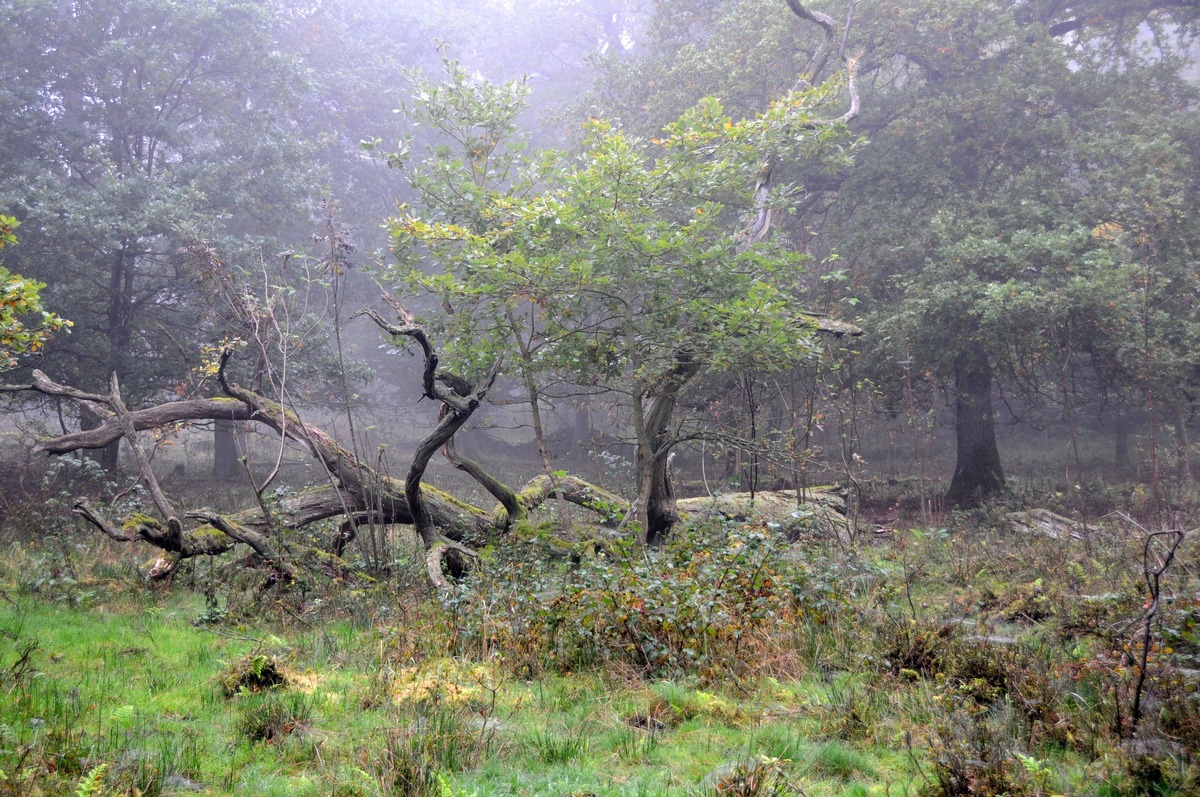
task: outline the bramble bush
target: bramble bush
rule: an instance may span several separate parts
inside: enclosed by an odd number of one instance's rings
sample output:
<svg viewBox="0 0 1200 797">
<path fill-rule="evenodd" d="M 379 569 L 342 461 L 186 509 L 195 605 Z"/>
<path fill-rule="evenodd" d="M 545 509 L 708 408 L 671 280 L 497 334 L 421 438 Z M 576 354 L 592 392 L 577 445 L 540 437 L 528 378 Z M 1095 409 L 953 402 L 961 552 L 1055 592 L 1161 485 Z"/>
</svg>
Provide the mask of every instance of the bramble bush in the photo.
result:
<svg viewBox="0 0 1200 797">
<path fill-rule="evenodd" d="M 541 546 L 515 543 L 489 555 L 451 602 L 459 630 L 458 653 L 498 657 L 517 672 L 565 671 L 610 664 L 631 666 L 647 676 L 690 674 L 713 680 L 746 671 L 765 645 L 785 644 L 792 637 L 780 631 L 796 624 L 825 622 L 825 614 L 843 605 L 835 578 L 815 577 L 811 567 L 765 524 L 721 522 L 690 528 L 674 535 L 662 549 L 645 549 L 620 541 L 572 566 L 548 560 Z"/>
</svg>

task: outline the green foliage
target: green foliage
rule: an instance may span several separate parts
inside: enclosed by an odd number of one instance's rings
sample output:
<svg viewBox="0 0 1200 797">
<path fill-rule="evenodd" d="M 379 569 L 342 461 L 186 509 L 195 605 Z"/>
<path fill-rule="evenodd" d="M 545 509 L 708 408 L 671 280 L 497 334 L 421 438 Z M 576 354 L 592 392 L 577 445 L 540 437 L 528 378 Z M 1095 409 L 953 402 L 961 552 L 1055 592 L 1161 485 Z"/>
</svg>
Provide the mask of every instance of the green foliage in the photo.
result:
<svg viewBox="0 0 1200 797">
<path fill-rule="evenodd" d="M 103 763 L 102 793 L 160 794 L 199 788 L 217 794 L 482 794 L 520 790 L 533 794 L 803 793 L 815 797 L 907 791 L 931 794 L 1183 795 L 1193 793 L 1197 768 L 1190 754 L 1200 736 L 1194 675 L 1173 665 L 1190 663 L 1191 646 L 1183 635 L 1195 606 L 1188 600 L 1171 601 L 1159 616 L 1178 648 L 1157 637 L 1145 692 L 1151 701 L 1134 740 L 1123 738 L 1136 671 L 1123 651 L 1142 608 L 1140 546 L 1121 531 L 1096 524 L 1088 541 L 1037 540 L 1005 530 L 983 513 L 959 513 L 941 531 L 898 532 L 857 548 L 778 541 L 754 524 L 713 523 L 658 551 L 634 553 L 618 548 L 595 561 L 546 560 L 537 544 L 490 552 L 473 587 L 447 607 L 423 596 L 376 593 L 313 597 L 264 623 L 247 616 L 212 630 L 191 623 L 204 597 L 182 589 L 133 594 L 121 579 L 101 583 L 85 568 L 95 595 L 86 608 L 13 590 L 31 555 L 27 543 L 4 550 L 0 571 L 0 782 L 0 795 L 70 795 Z M 290 650 L 287 685 L 222 695 L 222 673 L 261 678 L 283 666 L 265 651 Z M 648 669 L 628 644 L 669 652 L 664 665 Z M 1014 596 L 1039 597 L 1043 611 L 1010 615 Z M 1170 585 L 1179 596 L 1193 593 L 1195 575 L 1181 568 Z M 706 637 L 710 648 L 691 658 L 682 645 Z M 916 669 L 894 667 L 910 649 Z M 699 633 L 706 612 L 716 632 Z M 617 612 L 631 612 L 628 629 L 618 622 Z M 452 649 L 474 660 L 447 658 Z"/>
<path fill-rule="evenodd" d="M 587 753 L 589 746 L 588 740 L 581 732 L 567 729 L 549 729 L 547 730 L 535 730 L 528 738 L 528 744 L 542 763 L 548 765 L 557 765 L 568 764 Z"/>
<path fill-rule="evenodd" d="M 458 601 L 486 600 L 506 611 L 465 614 L 462 644 L 470 649 L 495 650 L 517 671 L 570 670 L 607 663 L 627 662 L 648 674 L 693 673 L 714 681 L 745 670 L 770 628 L 820 621 L 839 602 L 833 585 L 816 590 L 808 567 L 786 556 L 786 544 L 760 526 L 732 524 L 712 524 L 675 535 L 661 552 L 645 553 L 628 543 L 617 543 L 568 571 L 548 568 L 540 547 L 514 547 L 483 564 Z"/>
<path fill-rule="evenodd" d="M 606 119 L 585 122 L 579 152 L 570 157 L 551 151 L 526 156 L 516 123 L 528 90 L 520 80 L 499 86 L 472 79 L 461 64 L 446 59 L 443 85 L 418 80 L 410 120 L 439 134 L 414 158 L 406 147 L 388 159 L 407 173 L 420 201 L 389 223 L 398 262 L 388 277 L 438 298 L 446 314 L 428 319 L 469 377 L 483 374 L 502 356 L 522 379 L 536 420 L 546 385 L 561 380 L 613 400 L 630 419 L 638 451 L 639 514 L 643 537 L 651 531 L 650 503 L 666 499 L 664 462 L 675 441 L 670 431 L 678 395 L 701 373 L 749 368 L 770 373 L 816 354 L 815 332 L 798 308 L 794 286 L 806 257 L 783 242 L 752 240 L 749 218 L 756 212 L 785 208 L 791 187 L 780 187 L 769 197 L 754 196 L 763 161 L 798 158 L 829 171 L 850 162 L 845 129 L 823 117 L 832 87 L 791 91 L 755 116 L 735 121 L 715 98 L 703 99 L 649 141 Z"/>
<path fill-rule="evenodd" d="M 859 777 L 867 779 L 877 778 L 878 774 L 870 757 L 837 741 L 825 744 L 821 747 L 813 763 L 814 770 L 843 780 L 850 780 Z"/>
<path fill-rule="evenodd" d="M 96 797 L 102 788 L 102 782 L 109 764 L 103 763 L 89 771 L 80 781 L 75 793 L 75 797 Z"/>
<path fill-rule="evenodd" d="M 71 327 L 71 323 L 44 309 L 39 293 L 46 285 L 26 279 L 0 266 L 0 369 L 16 367 L 19 357 L 40 352 L 53 331 Z M 17 242 L 14 230 L 20 224 L 16 219 L 0 214 L 0 249 Z M 30 329 L 23 318 L 36 319 L 37 325 Z"/>
<path fill-rule="evenodd" d="M 7 166 L 0 175 L 0 204 L 24 225 L 14 270 L 50 284 L 41 297 L 89 333 L 57 338 L 47 355 L 57 378 L 90 390 L 104 385 L 111 370 L 119 371 L 129 398 L 176 383 L 189 365 L 185 353 L 209 328 L 195 290 L 186 277 L 182 248 L 200 239 L 241 255 L 253 253 L 296 221 L 293 209 L 312 188 L 304 141 L 287 121 L 305 84 L 295 61 L 276 46 L 274 31 L 279 10 L 265 3 L 219 2 L 187 5 L 160 0 L 108 1 L 67 5 L 35 0 L 6 4 L 0 12 L 0 69 L 6 77 L 0 110 L 11 121 L 0 135 Z"/>
<path fill-rule="evenodd" d="M 233 697 L 246 692 L 271 691 L 286 684 L 287 678 L 284 666 L 273 656 L 261 653 L 256 653 L 238 661 L 229 666 L 219 679 L 222 692 L 226 697 Z"/>
<path fill-rule="evenodd" d="M 939 388 L 952 385 L 960 402 L 969 389 L 968 372 L 990 373 L 1029 404 L 1072 420 L 1089 402 L 1098 411 L 1110 400 L 1127 401 L 1143 390 L 1163 390 L 1180 349 L 1166 339 L 1183 340 L 1195 317 L 1193 303 L 1145 295 L 1175 282 L 1174 247 L 1197 239 L 1194 224 L 1158 225 L 1186 200 L 1177 175 L 1194 172 L 1192 137 L 1195 87 L 1180 76 L 1187 54 L 1168 43 L 1158 59 L 1132 40 L 1118 14 L 1101 13 L 1089 21 L 1086 41 L 1047 35 L 1046 29 L 1060 21 L 1053 11 L 1011 13 L 972 3 L 932 2 L 894 14 L 871 14 L 860 18 L 859 35 L 875 38 L 876 57 L 894 53 L 894 69 L 911 69 L 908 78 L 863 98 L 868 117 L 879 120 L 868 155 L 860 158 L 842 196 L 854 197 L 854 222 L 841 229 L 862 264 L 869 317 L 863 323 L 878 336 L 863 356 L 877 383 L 899 405 L 905 385 L 936 403 Z M 967 467 L 985 445 L 961 438 L 960 467 Z M 991 413 L 991 390 L 978 385 L 977 405 Z M 980 412 L 960 405 L 962 435 Z M 1169 111 L 1160 104 L 1164 96 L 1180 99 Z M 1134 212 L 1131 193 L 1147 202 Z M 908 59 L 917 50 L 931 58 Z M 1146 25 L 1171 24 L 1159 17 Z"/>
<path fill-rule="evenodd" d="M 746 116 L 762 111 L 770 101 L 792 90 L 817 40 L 817 31 L 795 19 L 785 5 L 769 0 L 750 0 L 717 4 L 677 0 L 669 5 L 656 4 L 653 20 L 641 33 L 633 58 L 609 58 L 604 64 L 603 90 L 591 99 L 608 113 L 641 132 L 652 132 L 678 117 L 703 96 L 720 96 L 735 115 Z"/>
<path fill-rule="evenodd" d="M 979 375 L 957 431 L 969 437 L 971 423 L 992 416 L 992 382 L 1020 401 L 1020 419 L 1045 424 L 1146 401 L 1190 404 L 1178 391 L 1193 380 L 1196 305 L 1187 274 L 1200 232 L 1195 221 L 1196 90 L 1193 11 L 1157 6 L 1152 10 L 1101 1 L 1085 16 L 1056 4 L 995 7 L 970 0 L 933 0 L 914 4 L 824 4 L 821 9 L 849 28 L 838 32 L 845 51 L 858 59 L 863 112 L 851 125 L 870 139 L 851 167 L 827 179 L 799 157 L 782 158 L 791 181 L 828 188 L 829 204 L 815 212 L 779 218 L 780 233 L 793 233 L 817 257 L 835 247 L 851 257 L 819 277 L 845 269 L 847 282 L 827 285 L 830 306 L 854 300 L 871 339 L 855 362 L 890 412 L 925 413 L 970 394 L 968 374 Z M 610 62 L 602 100 L 631 127 L 653 132 L 706 94 L 721 96 L 737 116 L 759 112 L 784 91 L 817 47 L 817 32 L 766 0 L 716 4 L 684 1 L 660 6 L 637 58 Z M 974 458 L 1002 484 L 994 430 L 980 428 L 977 440 L 961 437 L 963 470 L 969 474 Z"/>
<path fill-rule="evenodd" d="M 424 705 L 408 727 L 395 729 L 388 734 L 386 747 L 375 764 L 386 793 L 406 797 L 449 797 L 454 794 L 446 775 L 472 767 L 489 748 L 490 735 L 472 727 L 467 713 L 458 705 L 433 702 Z"/>
</svg>

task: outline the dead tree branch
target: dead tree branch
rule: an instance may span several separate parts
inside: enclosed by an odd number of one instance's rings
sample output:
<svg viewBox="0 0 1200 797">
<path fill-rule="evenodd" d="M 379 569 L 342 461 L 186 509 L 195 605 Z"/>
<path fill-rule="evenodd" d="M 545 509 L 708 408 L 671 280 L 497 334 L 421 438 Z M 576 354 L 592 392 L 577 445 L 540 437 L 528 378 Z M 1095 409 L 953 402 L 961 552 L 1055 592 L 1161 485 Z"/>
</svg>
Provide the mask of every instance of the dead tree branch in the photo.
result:
<svg viewBox="0 0 1200 797">
<path fill-rule="evenodd" d="M 162 490 L 146 456 L 137 440 L 137 430 L 131 418 L 130 413 L 121 396 L 117 373 L 111 374 L 109 405 L 116 414 L 124 436 L 135 458 L 140 476 L 147 486 L 155 506 L 166 521 L 172 545 L 177 547 L 182 544 L 183 528 L 176 512 Z"/>
<path fill-rule="evenodd" d="M 516 491 L 495 477 L 476 461 L 459 455 L 452 435 L 442 447 L 443 456 L 457 469 L 466 473 L 482 486 L 500 505 L 502 512 L 493 513 L 492 517 L 495 525 L 506 529 L 526 516 L 526 507 L 522 504 Z"/>
<path fill-rule="evenodd" d="M 1142 716 L 1144 691 L 1147 678 L 1150 651 L 1153 646 L 1153 624 L 1161 605 L 1161 579 L 1173 561 L 1177 551 L 1185 536 L 1181 530 L 1165 530 L 1148 534 L 1143 547 L 1143 575 L 1147 590 L 1148 597 L 1142 618 L 1143 624 L 1137 666 L 1137 672 L 1130 717 L 1130 734 L 1136 734 Z"/>
<path fill-rule="evenodd" d="M 195 510 L 187 512 L 187 517 L 205 522 L 234 540 L 247 545 L 261 557 L 273 565 L 290 579 L 294 580 L 298 578 L 299 572 L 295 566 L 267 540 L 265 536 L 251 529 L 241 525 L 217 513 L 207 510 Z"/>
<path fill-rule="evenodd" d="M 440 589 L 448 586 L 442 571 L 442 563 L 448 560 L 455 569 L 464 569 L 463 557 L 475 557 L 474 551 L 447 538 L 439 531 L 423 495 L 422 480 L 429 461 L 437 450 L 446 446 L 479 406 L 498 374 L 503 360 L 498 359 L 481 387 L 473 389 L 460 378 L 438 373 L 439 357 L 424 328 L 416 323 L 411 313 L 399 302 L 385 292 L 384 299 L 398 315 L 403 324 L 395 326 L 382 318 L 376 311 L 368 309 L 361 312 L 390 334 L 397 337 L 407 337 L 417 342 L 424 354 L 423 391 L 426 397 L 440 402 L 442 406 L 439 424 L 416 448 L 405 482 L 405 496 L 413 524 L 427 551 L 426 569 L 431 582 Z M 455 554 L 459 555 L 457 562 L 450 558 Z"/>
<path fill-rule="evenodd" d="M 845 67 L 847 92 L 849 96 L 849 108 L 837 119 L 807 122 L 800 127 L 809 130 L 826 125 L 847 124 L 860 114 L 861 102 L 858 79 L 858 58 L 845 55 L 843 44 L 848 27 L 839 38 L 839 24 L 829 15 L 808 9 L 798 0 L 786 0 L 790 9 L 799 19 L 817 24 L 821 29 L 823 36 L 822 43 L 810 58 L 801 76 L 797 87 L 815 85 L 835 50 L 840 54 Z M 745 236 L 746 246 L 766 240 L 772 232 L 772 211 L 769 201 L 774 184 L 774 174 L 778 165 L 778 156 L 773 153 L 767 153 L 756 180 L 752 198 L 754 217 Z M 848 26 L 853 18 L 852 13 L 847 18 Z"/>
<path fill-rule="evenodd" d="M 31 391 L 72 400 L 104 419 L 99 429 L 67 433 L 38 443 L 34 449 L 55 455 L 104 446 L 123 437 L 129 442 L 156 508 L 165 520 L 136 512 L 117 524 L 81 497 L 72 510 L 108 537 L 121 542 L 142 541 L 164 552 L 149 577 L 160 578 L 173 573 L 179 563 L 191 557 L 222 554 L 244 543 L 289 579 L 297 578 L 299 558 L 292 558 L 273 541 L 276 534 L 332 518 L 372 517 L 376 522 L 414 525 L 426 549 L 428 578 L 439 588 L 447 586 L 444 568 L 460 572 L 475 554 L 463 540 L 502 534 L 516 517 L 541 505 L 554 490 L 549 477 L 537 477 L 519 492 L 504 500 L 492 490 L 500 505 L 487 512 L 422 482 L 427 464 L 440 447 L 460 463 L 453 450 L 453 436 L 476 410 L 497 377 L 501 363 L 497 362 L 479 388 L 438 368 L 437 352 L 425 332 L 398 301 L 384 297 L 401 318 L 401 325 L 390 324 L 373 311 L 363 312 L 387 332 L 414 340 L 426 355 L 421 387 L 425 396 L 440 402 L 440 423 L 415 450 L 406 480 L 394 479 L 367 466 L 320 428 L 308 424 L 278 401 L 230 382 L 225 371 L 231 354 L 223 353 L 217 378 L 227 396 L 176 401 L 139 409 L 126 407 L 114 380 L 110 396 L 91 394 L 53 381 L 37 371 L 31 384 L 0 387 L 3 391 Z M 261 506 L 225 516 L 202 508 L 178 513 L 154 476 L 149 459 L 135 441 L 139 432 L 195 421 L 223 419 L 251 421 L 272 429 L 319 461 L 328 475 L 329 483 L 304 489 L 267 508 Z M 567 500 L 596 512 L 606 524 L 624 515 L 627 502 L 589 483 L 567 476 L 559 485 Z M 336 556 L 347 535 L 339 531 L 329 545 Z M 205 524 L 185 529 L 179 517 Z M 476 478 L 487 474 L 478 466 Z"/>
</svg>

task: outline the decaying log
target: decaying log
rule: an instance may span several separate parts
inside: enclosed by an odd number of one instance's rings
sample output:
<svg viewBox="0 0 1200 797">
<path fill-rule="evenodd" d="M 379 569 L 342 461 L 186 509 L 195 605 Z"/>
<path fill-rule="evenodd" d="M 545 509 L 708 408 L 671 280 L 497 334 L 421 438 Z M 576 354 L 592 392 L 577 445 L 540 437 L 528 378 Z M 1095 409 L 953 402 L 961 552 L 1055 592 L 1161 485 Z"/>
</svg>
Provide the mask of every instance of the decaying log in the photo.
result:
<svg viewBox="0 0 1200 797">
<path fill-rule="evenodd" d="M 631 508 L 630 503 L 625 499 L 586 481 L 569 475 L 558 478 L 557 488 L 566 502 L 585 508 L 599 516 L 601 525 L 615 528 L 621 523 Z M 554 494 L 556 487 L 553 480 L 548 475 L 542 474 L 531 479 L 517 495 L 522 507 L 527 511 L 534 509 L 546 501 Z M 493 523 L 505 522 L 502 515 L 503 508 L 499 506 L 493 514 Z"/>
<path fill-rule="evenodd" d="M 814 529 L 845 541 L 849 535 L 844 498 L 832 489 L 807 490 L 798 502 L 795 490 L 764 492 L 743 492 L 684 499 L 677 502 L 684 519 L 691 522 L 717 517 L 739 520 L 757 520 L 771 524 L 786 536 L 791 537 Z"/>
<path fill-rule="evenodd" d="M 1016 531 L 1028 534 L 1035 534 L 1057 540 L 1066 537 L 1077 540 L 1085 538 L 1085 528 L 1082 523 L 1042 508 L 1007 513 L 1006 517 L 1011 527 Z"/>
<path fill-rule="evenodd" d="M 436 373 L 423 382 L 439 400 L 450 393 L 440 428 L 433 431 L 415 455 L 407 480 L 395 479 L 370 468 L 326 434 L 275 401 L 229 382 L 225 377 L 226 354 L 218 377 L 228 397 L 169 402 L 144 409 L 126 409 L 117 392 L 106 396 L 85 393 L 53 382 L 41 373 L 34 384 L 20 388 L 65 397 L 108 412 L 100 429 L 71 433 L 38 443 L 37 450 L 57 455 L 104 444 L 125 436 L 138 456 L 137 433 L 160 425 L 234 417 L 266 426 L 302 446 L 324 467 L 328 481 L 285 496 L 271 506 L 267 517 L 262 506 L 224 515 L 200 507 L 177 513 L 155 482 L 146 456 L 136 457 L 162 519 L 137 512 L 116 523 L 83 498 L 76 502 L 73 510 L 107 536 L 120 542 L 144 542 L 163 552 L 151 578 L 166 578 L 190 557 L 221 555 L 244 543 L 287 578 L 299 578 L 301 560 L 327 562 L 340 554 L 339 546 L 352 536 L 354 524 L 361 522 L 420 525 L 411 508 L 415 485 L 427 514 L 425 542 L 429 579 L 437 587 L 447 586 L 443 565 L 465 565 L 475 554 L 463 541 L 502 535 L 513 522 L 504 503 L 486 511 L 420 481 L 431 454 L 452 441 L 452 435 L 483 397 L 482 390 L 466 395 Z M 790 529 L 797 524 L 795 493 L 758 493 L 751 508 L 748 494 L 680 501 L 680 508 L 695 519 L 714 512 L 740 517 L 749 513 Z M 556 485 L 566 500 L 597 514 L 601 526 L 618 527 L 630 511 L 628 500 L 573 476 L 564 476 Z M 329 552 L 318 552 L 293 540 L 288 543 L 291 553 L 275 542 L 278 535 L 327 519 L 340 519 L 341 529 Z M 539 507 L 553 495 L 556 486 L 548 476 L 539 475 L 514 494 L 522 514 Z M 823 522 L 835 524 L 837 496 L 818 493 L 810 498 Z M 200 523 L 183 526 L 179 517 Z"/>
</svg>

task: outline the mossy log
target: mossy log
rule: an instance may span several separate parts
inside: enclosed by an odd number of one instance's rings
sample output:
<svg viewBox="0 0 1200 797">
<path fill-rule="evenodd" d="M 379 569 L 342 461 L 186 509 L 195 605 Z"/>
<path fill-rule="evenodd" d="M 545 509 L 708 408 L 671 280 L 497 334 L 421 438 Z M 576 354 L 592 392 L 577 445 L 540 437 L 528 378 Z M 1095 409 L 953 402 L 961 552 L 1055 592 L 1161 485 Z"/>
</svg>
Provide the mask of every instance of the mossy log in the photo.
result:
<svg viewBox="0 0 1200 797">
<path fill-rule="evenodd" d="M 678 505 L 683 520 L 693 523 L 716 517 L 738 520 L 755 520 L 767 523 L 790 539 L 814 532 L 833 535 L 842 540 L 848 539 L 850 533 L 846 513 L 845 499 L 836 488 L 819 488 L 806 491 L 798 498 L 795 490 L 729 493 L 679 500 Z"/>
<path fill-rule="evenodd" d="M 199 508 L 177 513 L 161 493 L 145 456 L 138 456 L 139 469 L 153 494 L 162 519 L 140 512 L 115 522 L 81 497 L 73 510 L 110 538 L 123 542 L 144 542 L 162 551 L 151 577 L 168 578 L 182 561 L 199 556 L 217 556 L 245 544 L 289 579 L 297 578 L 296 556 L 319 563 L 322 571 L 346 572 L 350 567 L 339 558 L 340 548 L 360 523 L 423 525 L 431 582 L 440 587 L 447 586 L 439 568 L 444 558 L 474 557 L 464 541 L 502 538 L 511 523 L 504 506 L 484 510 L 422 481 L 425 461 L 447 438 L 431 435 L 421 448 L 424 455 L 404 480 L 374 470 L 326 433 L 276 401 L 225 381 L 222 360 L 221 383 L 228 396 L 165 403 L 128 411 L 121 402 L 115 382 L 109 395 L 87 393 L 54 382 L 38 371 L 32 384 L 5 388 L 67 398 L 93 409 L 106 420 L 100 429 L 65 434 L 39 443 L 35 450 L 57 455 L 104 445 L 125 437 L 136 455 L 141 453 L 136 437 L 140 431 L 183 422 L 235 418 L 261 424 L 306 450 L 324 470 L 326 482 L 227 516 Z M 566 499 L 597 513 L 603 522 L 614 523 L 624 517 L 628 502 L 580 479 L 566 477 L 558 481 Z M 288 533 L 331 518 L 340 520 L 340 529 L 328 552 L 318 551 Z M 541 475 L 515 494 L 524 512 L 539 506 L 554 491 L 549 479 Z M 464 419 L 483 396 L 470 396 L 470 407 L 460 406 L 460 398 L 441 392 L 435 395 Z M 414 512 L 413 498 L 419 494 L 421 519 Z M 201 522 L 184 527 L 179 517 Z"/>
</svg>

